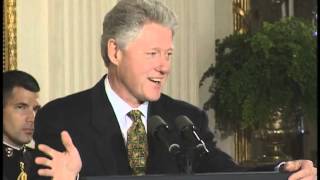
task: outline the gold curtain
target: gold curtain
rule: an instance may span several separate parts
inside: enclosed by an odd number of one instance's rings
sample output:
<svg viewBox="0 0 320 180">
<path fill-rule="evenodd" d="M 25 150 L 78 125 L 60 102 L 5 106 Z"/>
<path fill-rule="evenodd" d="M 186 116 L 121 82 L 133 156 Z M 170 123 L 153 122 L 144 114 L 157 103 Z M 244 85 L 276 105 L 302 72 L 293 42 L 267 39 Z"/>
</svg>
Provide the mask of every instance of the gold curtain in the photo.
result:
<svg viewBox="0 0 320 180">
<path fill-rule="evenodd" d="M 17 34 L 16 13 L 16 0 L 2 0 L 4 1 L 3 12 L 3 71 L 16 69 L 17 67 Z"/>
</svg>

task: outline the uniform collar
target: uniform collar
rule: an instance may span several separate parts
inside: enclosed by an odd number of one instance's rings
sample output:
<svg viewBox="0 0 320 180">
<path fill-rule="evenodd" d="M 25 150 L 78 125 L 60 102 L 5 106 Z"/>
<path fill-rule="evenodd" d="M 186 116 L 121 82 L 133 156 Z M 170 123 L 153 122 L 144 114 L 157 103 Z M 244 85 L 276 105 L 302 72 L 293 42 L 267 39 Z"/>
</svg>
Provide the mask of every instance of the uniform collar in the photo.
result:
<svg viewBox="0 0 320 180">
<path fill-rule="evenodd" d="M 25 149 L 25 145 L 19 146 L 21 147 L 13 145 L 8 143 L 3 140 L 3 144 L 18 151 Z"/>
</svg>

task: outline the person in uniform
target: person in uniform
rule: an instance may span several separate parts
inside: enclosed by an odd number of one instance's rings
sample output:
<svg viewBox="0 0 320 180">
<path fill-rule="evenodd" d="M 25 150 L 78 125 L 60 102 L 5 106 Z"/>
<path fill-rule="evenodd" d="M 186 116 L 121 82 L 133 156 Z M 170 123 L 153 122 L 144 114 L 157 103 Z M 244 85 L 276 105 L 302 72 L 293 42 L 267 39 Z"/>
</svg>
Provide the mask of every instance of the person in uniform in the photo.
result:
<svg viewBox="0 0 320 180">
<path fill-rule="evenodd" d="M 40 107 L 38 100 L 38 93 L 40 89 L 39 85 L 35 78 L 23 71 L 14 70 L 3 72 L 3 179 L 10 180 L 29 180 L 35 175 L 34 156 L 34 149 L 25 145 L 31 142 L 33 138 L 35 114 Z"/>
</svg>

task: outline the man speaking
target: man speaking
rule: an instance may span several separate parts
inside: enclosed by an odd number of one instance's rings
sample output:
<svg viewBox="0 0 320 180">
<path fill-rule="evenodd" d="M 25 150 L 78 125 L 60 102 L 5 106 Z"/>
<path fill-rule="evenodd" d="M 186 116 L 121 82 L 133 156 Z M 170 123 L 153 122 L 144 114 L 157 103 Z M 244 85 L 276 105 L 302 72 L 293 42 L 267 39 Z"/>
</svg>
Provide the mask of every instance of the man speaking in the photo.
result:
<svg viewBox="0 0 320 180">
<path fill-rule="evenodd" d="M 213 136 L 208 127 L 208 118 L 204 111 L 183 101 L 176 100 L 166 95 L 161 93 L 171 68 L 171 58 L 174 51 L 173 38 L 177 22 L 175 14 L 158 0 L 120 0 L 114 8 L 106 14 L 103 24 L 103 32 L 101 38 L 101 52 L 105 65 L 108 69 L 108 73 L 93 87 L 87 90 L 58 99 L 50 102 L 41 109 L 37 115 L 35 137 L 36 142 L 46 144 L 59 151 L 65 151 L 59 137 L 59 133 L 63 130 L 67 130 L 70 134 L 75 145 L 79 151 L 83 165 L 79 176 L 133 175 L 158 174 L 171 174 L 182 173 L 176 159 L 159 138 L 151 135 L 147 129 L 149 117 L 156 115 L 160 116 L 168 126 L 168 138 L 180 145 L 184 144 L 184 140 L 179 134 L 174 121 L 178 116 L 183 115 L 189 118 L 196 129 L 198 134 L 208 151 L 207 156 L 198 156 L 193 162 L 192 171 L 197 173 L 208 172 L 235 171 L 242 170 L 227 154 L 218 149 L 213 141 Z M 296 166 L 290 171 L 301 170 L 292 176 L 298 178 L 315 176 L 313 164 L 308 161 L 291 162 Z M 52 157 L 41 163 L 45 165 L 51 164 L 56 158 Z"/>
</svg>

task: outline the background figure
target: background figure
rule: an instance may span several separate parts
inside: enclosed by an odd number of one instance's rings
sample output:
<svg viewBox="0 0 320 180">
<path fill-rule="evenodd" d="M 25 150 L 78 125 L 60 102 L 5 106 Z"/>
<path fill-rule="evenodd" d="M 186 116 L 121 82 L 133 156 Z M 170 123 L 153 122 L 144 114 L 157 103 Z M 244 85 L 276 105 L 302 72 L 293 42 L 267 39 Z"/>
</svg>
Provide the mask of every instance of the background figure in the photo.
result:
<svg viewBox="0 0 320 180">
<path fill-rule="evenodd" d="M 3 72 L 3 179 L 10 180 L 27 180 L 34 179 L 38 176 L 36 172 L 38 168 L 34 162 L 37 155 L 38 151 L 25 145 L 32 141 L 34 129 L 34 124 L 35 116 L 40 107 L 38 100 L 38 92 L 40 91 L 40 87 L 34 77 L 23 71 L 14 70 L 12 71 Z M 67 151 L 63 153 L 55 153 L 55 160 L 58 159 L 58 163 L 53 165 L 60 168 L 54 168 L 55 172 L 49 175 L 54 178 L 52 180 L 69 180 L 75 177 L 81 167 L 81 160 L 77 151 L 73 144 L 71 139 L 68 133 L 62 131 L 61 136 L 61 141 Z M 72 162 L 76 161 L 75 166 L 64 166 L 66 162 Z M 39 151 L 49 149 L 44 145 L 39 146 Z M 54 153 L 53 149 L 50 153 Z M 73 155 L 69 155 L 70 152 Z M 47 170 L 41 170 L 45 172 Z"/>
<path fill-rule="evenodd" d="M 160 92 L 161 91 L 171 70 L 171 57 L 174 50 L 173 43 L 174 32 L 177 22 L 174 13 L 159 1 L 153 0 L 120 0 L 117 4 L 105 17 L 103 25 L 103 33 L 101 37 L 101 53 L 109 72 L 93 87 L 84 91 L 51 101 L 42 108 L 37 115 L 36 128 L 34 136 L 36 143 L 42 143 L 51 146 L 47 150 L 42 149 L 44 153 L 49 154 L 50 158 L 42 158 L 40 164 L 56 169 L 52 164 L 57 163 L 59 154 L 53 148 L 63 153 L 65 149 L 59 138 L 60 132 L 64 130 L 69 132 L 75 145 L 79 152 L 83 163 L 79 176 L 132 175 L 157 174 L 176 174 L 183 173 L 174 156 L 170 154 L 167 147 L 146 128 L 149 124 L 148 119 L 156 115 L 162 117 L 169 127 L 167 135 L 175 142 L 181 145 L 186 144 L 174 122 L 178 116 L 184 115 L 191 119 L 197 132 L 206 145 L 210 153 L 203 157 L 196 156 L 193 160 L 193 172 L 199 173 L 208 172 L 237 171 L 244 170 L 235 163 L 230 156 L 220 150 L 216 146 L 208 126 L 208 118 L 204 111 L 188 103 L 174 99 Z M 296 179 L 303 177 L 313 178 L 315 171 L 312 162 L 303 160 L 287 163 L 291 167 L 286 170 L 292 171 L 301 170 L 295 173 Z M 81 161 L 74 161 L 62 163 L 68 166 L 73 166 Z M 264 170 L 274 170 L 274 166 L 265 168 Z M 53 171 L 48 170 L 46 175 L 50 176 Z M 74 153 L 65 153 L 71 156 Z"/>
<path fill-rule="evenodd" d="M 23 71 L 14 70 L 12 71 L 3 72 L 3 173 L 3 177 L 10 180 L 17 179 L 27 176 L 30 180 L 34 175 L 33 165 L 34 163 L 34 150 L 25 145 L 32 141 L 34 129 L 34 122 L 36 113 L 40 107 L 38 100 L 38 92 L 40 91 L 40 87 L 34 77 Z"/>
</svg>

